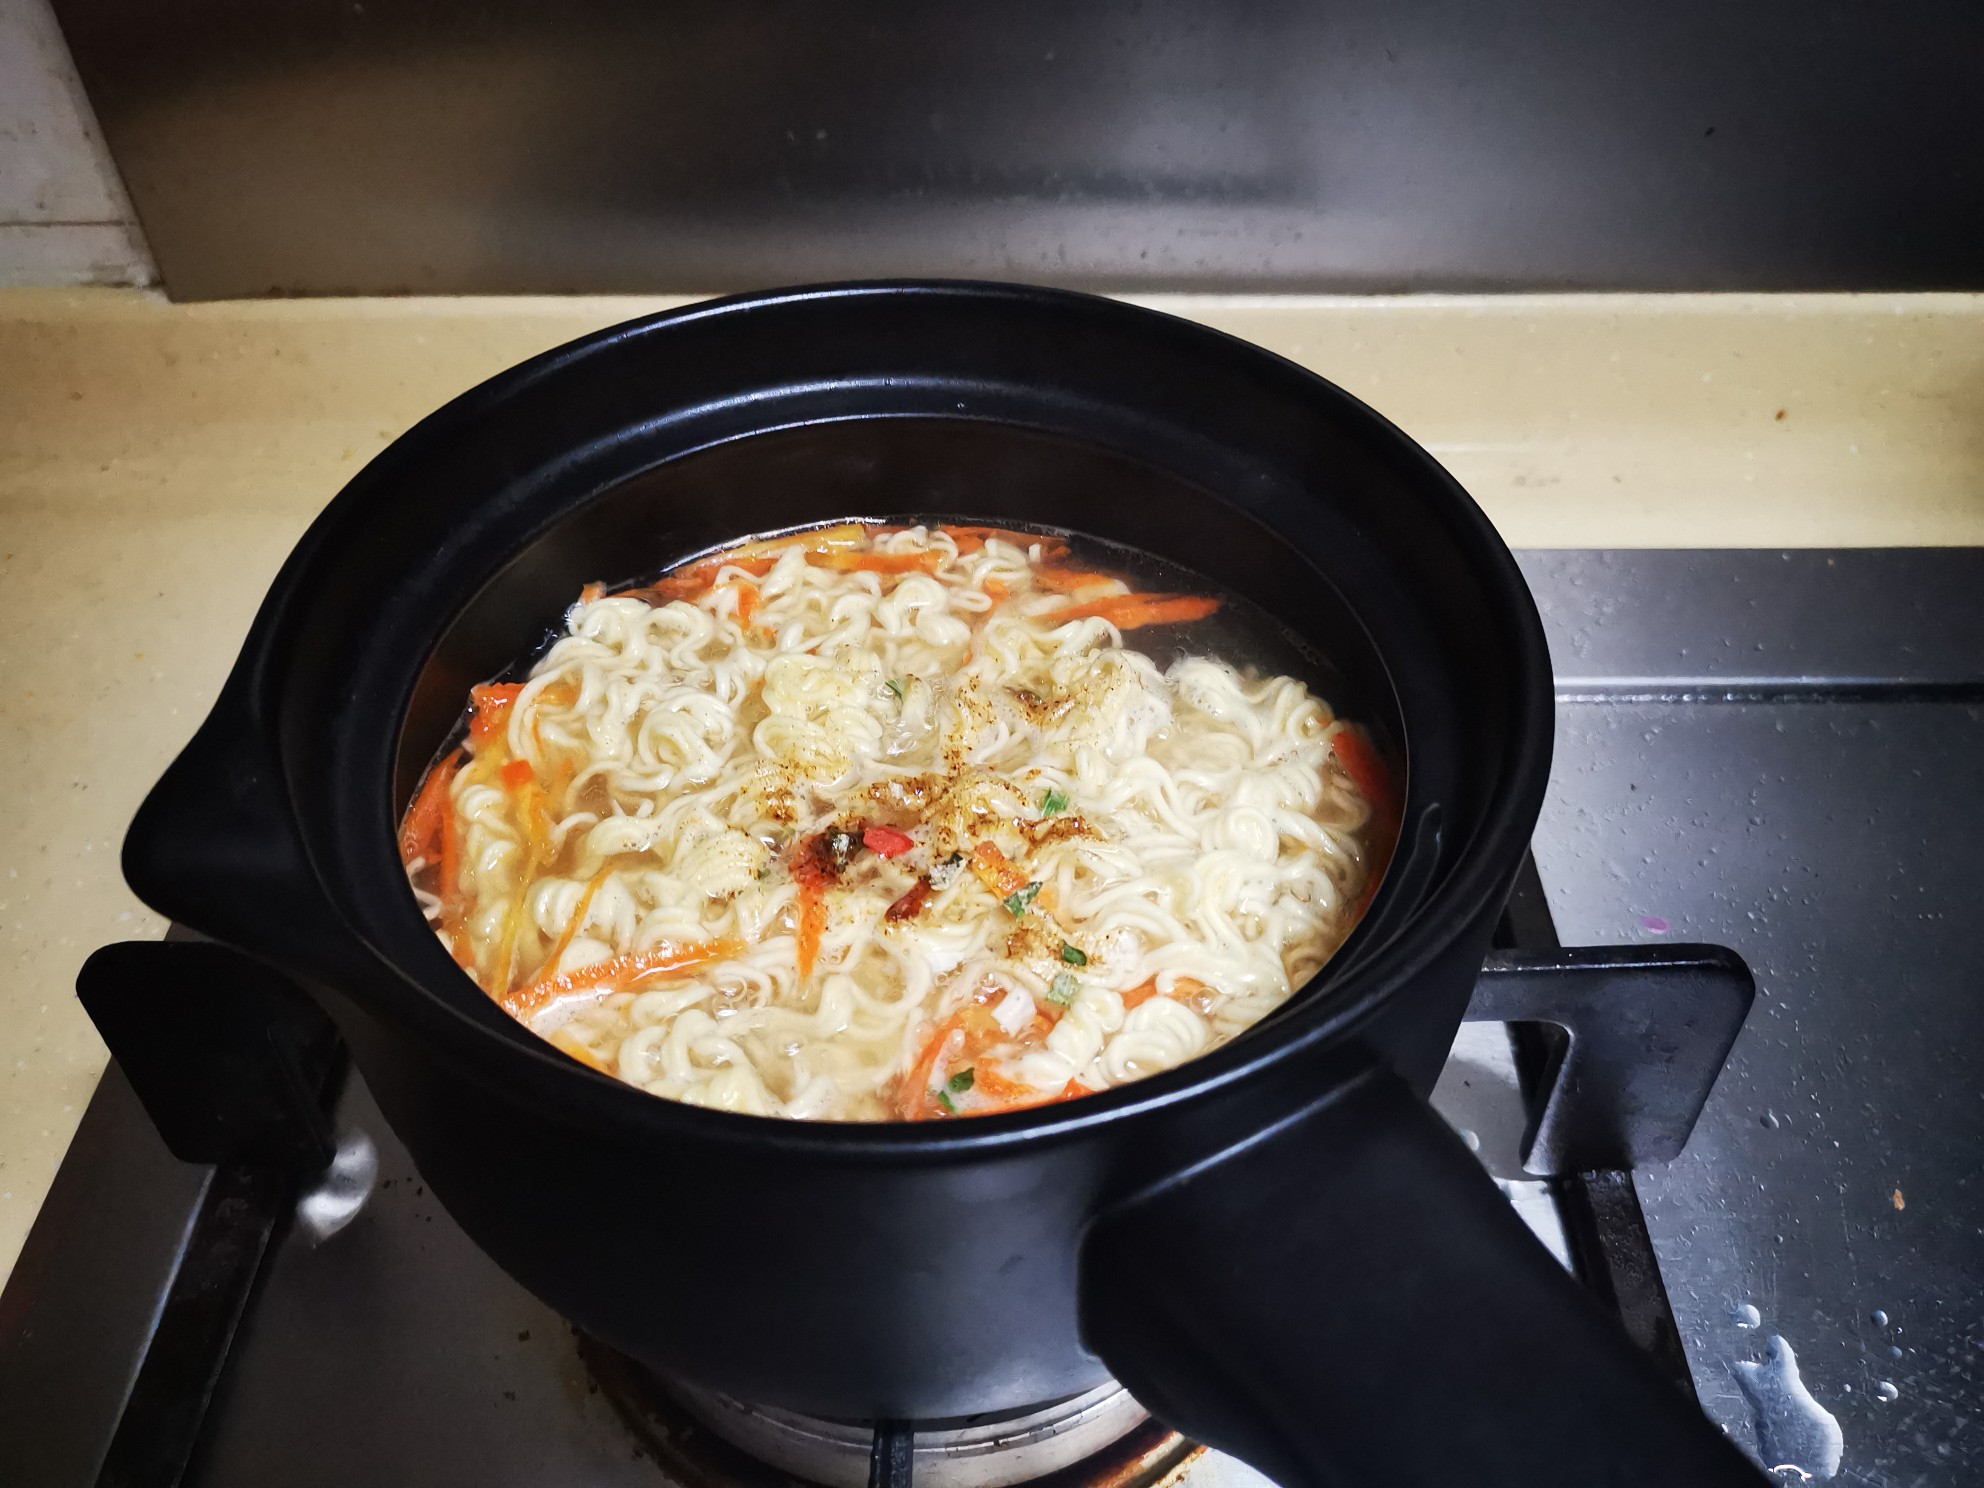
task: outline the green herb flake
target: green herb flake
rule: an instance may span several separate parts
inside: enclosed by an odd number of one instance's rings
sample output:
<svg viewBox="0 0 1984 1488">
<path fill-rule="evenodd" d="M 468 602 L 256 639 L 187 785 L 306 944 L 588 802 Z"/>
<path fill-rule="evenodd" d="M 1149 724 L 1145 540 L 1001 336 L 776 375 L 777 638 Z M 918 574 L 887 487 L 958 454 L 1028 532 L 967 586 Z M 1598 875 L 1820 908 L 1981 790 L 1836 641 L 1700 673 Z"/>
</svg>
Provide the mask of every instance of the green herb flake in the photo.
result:
<svg viewBox="0 0 1984 1488">
<path fill-rule="evenodd" d="M 1070 803 L 1068 797 L 1057 789 L 1049 789 L 1042 798 L 1040 809 L 1043 817 L 1051 817 L 1067 809 Z"/>
<path fill-rule="evenodd" d="M 1022 917 L 1043 886 L 1040 881 L 1032 881 L 1005 898 L 1002 902 L 1009 913 L 1016 919 Z"/>
<path fill-rule="evenodd" d="M 975 1081 L 975 1067 L 967 1067 L 954 1075 L 945 1083 L 948 1092 L 961 1094 L 971 1089 Z"/>
<path fill-rule="evenodd" d="M 953 1115 L 959 1114 L 957 1108 L 951 1099 L 949 1094 L 945 1089 L 939 1088 L 935 1093 L 939 1103 L 947 1112 Z"/>
<path fill-rule="evenodd" d="M 1055 1006 L 1064 1007 L 1071 1005 L 1078 993 L 1079 985 L 1075 976 L 1070 972 L 1059 972 L 1053 979 L 1046 995 L 1048 1001 Z"/>
<path fill-rule="evenodd" d="M 893 694 L 896 699 L 901 700 L 904 696 L 904 685 L 901 679 L 895 678 L 889 678 L 885 685 L 888 691 Z"/>
<path fill-rule="evenodd" d="M 1063 942 L 1060 953 L 1060 960 L 1069 965 L 1079 967 L 1086 966 L 1089 958 L 1083 951 L 1071 944 Z"/>
</svg>

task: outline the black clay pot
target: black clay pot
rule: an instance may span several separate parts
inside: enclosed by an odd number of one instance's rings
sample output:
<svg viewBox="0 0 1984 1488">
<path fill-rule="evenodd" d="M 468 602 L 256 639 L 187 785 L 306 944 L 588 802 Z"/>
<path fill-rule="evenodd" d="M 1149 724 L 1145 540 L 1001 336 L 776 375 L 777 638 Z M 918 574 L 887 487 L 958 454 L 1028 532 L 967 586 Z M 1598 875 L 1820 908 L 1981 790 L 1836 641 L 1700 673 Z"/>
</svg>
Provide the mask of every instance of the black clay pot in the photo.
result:
<svg viewBox="0 0 1984 1488">
<path fill-rule="evenodd" d="M 1251 1460 L 1284 1483 L 1620 1483 L 1753 1481 L 1747 1467 L 1560 1272 L 1423 1099 L 1444 1060 L 1540 806 L 1551 751 L 1551 679 L 1538 621 L 1516 566 L 1479 509 L 1429 456 L 1358 401 L 1286 361 L 1182 321 L 1093 298 L 1017 287 L 910 283 L 821 288 L 732 299 L 616 328 L 540 357 L 469 392 L 397 440 L 329 506 L 279 575 L 212 715 L 145 804 L 126 843 L 126 876 L 152 907 L 290 974 L 331 1013 L 394 1129 L 449 1212 L 515 1278 L 593 1334 L 660 1367 L 741 1398 L 839 1417 L 934 1418 L 1040 1403 L 1117 1376 L 1169 1423 Z M 1260 1028 L 1165 1076 L 1057 1107 L 957 1123 L 849 1125 L 780 1122 L 705 1111 L 651 1097 L 572 1063 L 504 1016 L 457 970 L 421 920 L 396 859 L 395 822 L 470 686 L 530 650 L 584 581 L 629 579 L 746 534 L 848 516 L 938 515 L 1068 529 L 1134 545 L 1253 598 L 1334 662 L 1333 702 L 1371 725 L 1410 776 L 1403 842 L 1370 917 L 1313 984 Z"/>
</svg>

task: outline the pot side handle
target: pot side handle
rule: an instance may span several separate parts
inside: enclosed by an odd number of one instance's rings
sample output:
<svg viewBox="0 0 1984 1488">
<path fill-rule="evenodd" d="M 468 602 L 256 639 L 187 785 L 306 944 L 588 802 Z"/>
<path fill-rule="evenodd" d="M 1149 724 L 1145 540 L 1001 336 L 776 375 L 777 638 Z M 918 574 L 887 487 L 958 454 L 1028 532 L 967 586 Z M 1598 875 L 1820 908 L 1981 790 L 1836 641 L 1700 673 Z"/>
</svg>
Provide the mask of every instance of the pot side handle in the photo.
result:
<svg viewBox="0 0 1984 1488">
<path fill-rule="evenodd" d="M 1595 1304 L 1531 1233 L 1461 1139 L 1390 1070 L 1378 1066 L 1242 1146 L 1104 1213 L 1091 1227 L 1081 1253 L 1082 1328 L 1089 1345 L 1138 1400 L 1173 1428 L 1250 1463 L 1285 1488 L 1307 1485 L 1521 1485 L 1525 1488 L 1755 1487 L 1766 1480 Z"/>
<path fill-rule="evenodd" d="M 122 845 L 122 870 L 127 883 L 146 904 L 177 923 L 305 976 L 320 975 L 351 946 L 351 935 L 323 894 L 304 852 L 276 750 L 247 696 L 250 684 L 242 675 L 243 662 L 228 680 L 209 715 L 139 807 Z"/>
</svg>

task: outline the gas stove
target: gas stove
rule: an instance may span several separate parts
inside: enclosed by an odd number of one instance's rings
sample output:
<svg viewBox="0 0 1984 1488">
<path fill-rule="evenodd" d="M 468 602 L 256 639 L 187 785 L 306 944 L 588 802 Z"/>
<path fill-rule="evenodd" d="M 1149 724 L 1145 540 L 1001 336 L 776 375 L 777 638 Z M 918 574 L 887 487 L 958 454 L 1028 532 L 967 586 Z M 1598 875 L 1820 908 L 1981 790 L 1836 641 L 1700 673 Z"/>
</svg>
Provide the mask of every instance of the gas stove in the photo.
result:
<svg viewBox="0 0 1984 1488">
<path fill-rule="evenodd" d="M 1974 939 L 1951 940 L 1938 917 L 1980 874 L 1937 844 L 1976 837 L 1984 722 L 1976 645 L 1945 623 L 1984 574 L 1979 555 L 1563 555 L 1525 558 L 1557 656 L 1562 721 L 1552 802 L 1435 1098 L 1539 1237 L 1673 1379 L 1769 1468 L 1791 1482 L 1856 1471 L 1863 1482 L 1959 1482 L 1977 1447 L 1962 1432 L 1984 1329 L 1972 1232 L 1976 1112 L 1961 1106 L 1911 1149 L 1883 1135 L 1937 1104 L 1932 1080 L 1977 1091 L 1978 1013 L 1939 992 L 1979 970 Z M 1006 1416 L 927 1422 L 830 1422 L 735 1400 L 652 1371 L 582 1336 L 498 1271 L 434 1202 L 357 1077 L 326 1063 L 320 1160 L 257 1159 L 199 1168 L 170 1158 L 138 1097 L 146 1051 L 125 1032 L 94 1100 L 0 1306 L 0 1478 L 33 1485 L 316 1485 L 394 1482 L 713 1488 L 718 1484 L 1211 1485 L 1261 1481 L 1249 1468 L 1176 1436 L 1115 1385 Z M 1876 1025 L 1841 972 L 1899 942 L 1918 975 L 1889 1002 L 1911 1019 L 1894 1043 L 1929 1062 L 1849 1060 Z M 1896 832 L 1941 876 L 1892 875 L 1876 920 L 1838 918 Z M 1674 942 L 1726 939 L 1757 966 L 1764 994 L 1711 1098 L 1750 996 L 1741 962 Z M 1937 804 L 1865 764 L 1869 752 L 1937 784 Z M 1563 953 L 1557 925 L 1577 938 L 1629 944 Z M 1857 855 L 1826 855 L 1848 823 Z M 1875 942 L 1827 939 L 1834 922 Z M 1909 1224 L 1909 1204 L 1948 1206 Z M 1871 1181 L 1881 1206 L 1856 1213 Z"/>
<path fill-rule="evenodd" d="M 1117 1384 L 1018 1412 L 941 1421 L 832 1421 L 735 1400 L 622 1357 L 564 1324 L 485 1259 L 431 1198 L 354 1071 L 331 1069 L 322 1160 L 290 1160 L 280 1123 L 233 1144 L 251 1155 L 217 1166 L 179 1192 L 180 1230 L 161 1226 L 164 1255 L 127 1234 L 104 1236 L 118 1268 L 167 1277 L 150 1319 L 117 1352 L 132 1384 L 93 1448 L 70 1433 L 43 1442 L 29 1480 L 120 1485 L 413 1482 L 644 1484 L 694 1488 L 800 1482 L 835 1487 L 1005 1488 L 1031 1482 L 1128 1488 L 1254 1480 L 1256 1474 L 1165 1429 Z M 1504 1187 L 1537 1234 L 1687 1390 L 1687 1364 L 1628 1172 L 1635 1162 L 1678 1153 L 1750 1004 L 1750 977 L 1734 956 L 1694 947 L 1559 952 L 1533 863 L 1519 882 L 1436 1102 L 1491 1164 L 1517 1154 L 1551 1177 L 1510 1176 Z M 159 1051 L 179 1062 L 166 1029 L 145 1022 L 157 993 L 112 976 L 83 995 L 120 1058 L 94 1104 L 75 1157 L 105 1189 L 139 1189 L 136 1167 L 176 1168 L 144 1125 L 179 1122 L 248 1126 L 281 1100 L 241 1071 L 270 1033 L 258 1028 L 230 1064 L 246 1092 L 220 1091 L 197 1113 L 160 1083 Z M 81 1373 L 110 1364 L 103 1320 L 102 1273 L 92 1266 L 65 1271 L 71 1290 L 27 1298 L 33 1318 L 20 1347 L 40 1365 L 29 1392 L 48 1395 L 49 1419 L 77 1400 Z"/>
</svg>

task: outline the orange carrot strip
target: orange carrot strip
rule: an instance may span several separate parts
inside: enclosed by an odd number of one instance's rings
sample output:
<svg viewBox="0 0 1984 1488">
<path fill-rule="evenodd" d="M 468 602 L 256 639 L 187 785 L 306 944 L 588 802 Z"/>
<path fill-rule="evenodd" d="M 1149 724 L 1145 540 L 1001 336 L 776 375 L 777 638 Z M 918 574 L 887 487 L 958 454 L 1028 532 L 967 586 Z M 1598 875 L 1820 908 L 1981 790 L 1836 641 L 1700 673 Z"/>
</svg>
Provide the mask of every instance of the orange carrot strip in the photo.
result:
<svg viewBox="0 0 1984 1488">
<path fill-rule="evenodd" d="M 1009 597 L 1010 591 L 1006 584 L 995 578 L 986 578 L 982 586 L 985 593 L 996 602 L 1002 602 Z"/>
<path fill-rule="evenodd" d="M 995 844 L 985 841 L 974 845 L 969 861 L 973 873 L 999 898 L 1004 899 L 1024 888 L 1029 881 L 1025 873 L 1011 862 Z"/>
<path fill-rule="evenodd" d="M 803 979 L 810 974 L 818 954 L 827 919 L 823 880 L 813 875 L 803 875 L 799 882 L 799 912 L 797 932 L 797 964 L 799 976 Z"/>
<path fill-rule="evenodd" d="M 548 956 L 542 964 L 544 968 L 555 974 L 558 961 L 569 947 L 579 929 L 584 923 L 595 895 L 612 870 L 610 864 L 601 868 L 589 881 L 583 890 L 573 912 Z"/>
<path fill-rule="evenodd" d="M 469 726 L 470 748 L 477 748 L 503 733 L 507 728 L 510 713 L 523 688 L 521 684 L 484 684 L 471 688 L 470 697 L 475 710 Z"/>
<path fill-rule="evenodd" d="M 1119 995 L 1126 1012 L 1159 995 L 1158 980 L 1154 976 Z M 1205 989 L 1205 984 L 1191 977 L 1178 977 L 1169 995 L 1182 999 Z"/>
<path fill-rule="evenodd" d="M 990 1096 L 1002 1103 L 989 1108 L 972 1108 L 960 1113 L 966 1115 L 991 1115 L 1030 1109 L 1095 1093 L 1072 1079 L 1057 1092 L 1042 1092 L 1005 1079 L 983 1065 L 975 1066 L 974 1090 Z M 933 1100 L 931 1114 L 935 1114 L 935 1104 Z"/>
<path fill-rule="evenodd" d="M 1371 807 L 1375 816 L 1388 820 L 1396 819 L 1398 812 L 1397 795 L 1390 769 L 1378 754 L 1368 735 L 1355 725 L 1343 725 L 1331 737 L 1332 750 L 1338 763 Z"/>
<path fill-rule="evenodd" d="M 560 997 L 588 990 L 624 991 L 643 979 L 683 971 L 741 954 L 744 945 L 732 936 L 704 942 L 660 942 L 650 948 L 568 973 L 550 976 L 502 995 L 496 999 L 511 1015 L 524 1018 Z"/>
<path fill-rule="evenodd" d="M 989 1099 L 1002 1102 L 1027 1099 L 1040 1094 L 1034 1088 L 1001 1075 L 989 1065 L 975 1066 L 973 1090 Z"/>
<path fill-rule="evenodd" d="M 451 798 L 448 798 L 440 827 L 440 857 L 438 890 L 442 901 L 441 909 L 443 926 L 453 930 L 460 916 L 459 847 L 459 829 Z"/>
<path fill-rule="evenodd" d="M 737 585 L 737 618 L 741 625 L 748 626 L 752 616 L 758 607 L 760 599 L 760 592 L 756 584 L 740 581 Z"/>
<path fill-rule="evenodd" d="M 452 813 L 450 787 L 461 758 L 459 748 L 434 767 L 425 778 L 403 821 L 400 838 L 401 853 L 404 863 L 423 857 L 431 858 L 440 842 L 443 824 Z"/>
<path fill-rule="evenodd" d="M 997 539 L 1005 542 L 1026 553 L 1037 543 L 1043 561 L 1052 561 L 1067 555 L 1069 548 L 1065 540 L 1057 537 L 986 526 L 944 526 L 935 529 L 951 536 L 961 555 L 980 551 L 987 541 Z"/>
<path fill-rule="evenodd" d="M 941 564 L 944 555 L 934 551 L 895 553 L 836 552 L 808 555 L 809 564 L 838 571 L 866 571 L 881 574 L 900 574 L 919 571 L 927 573 L 934 572 Z"/>
<path fill-rule="evenodd" d="M 1096 1093 L 1078 1082 L 1071 1079 L 1060 1091 L 1046 1094 L 1036 1094 L 1034 1098 L 1016 1103 L 1002 1109 L 1009 1110 L 1028 1109 L 1049 1104 L 1053 1104 Z"/>
<path fill-rule="evenodd" d="M 1354 725 L 1343 725 L 1330 738 L 1335 759 L 1371 807 L 1372 814 L 1367 847 L 1368 869 L 1367 884 L 1353 912 L 1360 917 L 1372 902 L 1394 852 L 1402 819 L 1402 804 L 1394 773 L 1378 753 L 1365 731 Z"/>
<path fill-rule="evenodd" d="M 1050 624 L 1057 625 L 1088 617 L 1102 618 L 1125 630 L 1149 625 L 1183 623 L 1204 619 L 1219 608 L 1218 598 L 1137 593 L 1112 596 L 1052 611 L 1041 618 Z"/>
<path fill-rule="evenodd" d="M 626 592 L 632 596 L 643 598 L 657 607 L 675 600 L 695 600 L 708 591 L 723 567 L 736 567 L 755 577 L 764 577 L 777 562 L 776 554 L 756 557 L 739 557 L 724 555 L 702 560 L 665 576 L 652 585 Z"/>
<path fill-rule="evenodd" d="M 581 596 L 581 602 L 591 603 L 603 597 L 606 592 L 604 584 L 597 582 L 591 582 L 582 587 Z"/>
<path fill-rule="evenodd" d="M 1067 593 L 1093 585 L 1119 582 L 1113 576 L 1103 573 L 1041 566 L 1033 571 L 1033 580 L 1036 587 L 1058 593 Z"/>
<path fill-rule="evenodd" d="M 678 599 L 695 599 L 708 590 L 723 567 L 734 566 L 762 578 L 786 551 L 796 548 L 813 555 L 857 549 L 870 537 L 870 529 L 859 523 L 843 523 L 829 527 L 743 544 L 676 569 L 645 590 L 629 591 L 643 597 L 653 595 L 659 604 Z"/>
<path fill-rule="evenodd" d="M 936 1059 L 952 1035 L 962 1029 L 965 1011 L 961 1010 L 937 1025 L 897 1087 L 896 1102 L 897 1113 L 902 1119 L 917 1120 L 937 1113 L 938 1109 L 929 1089 L 929 1083 Z"/>
<path fill-rule="evenodd" d="M 514 791 L 532 783 L 536 778 L 535 771 L 527 759 L 512 759 L 504 764 L 499 772 L 499 777 L 505 788 Z"/>
</svg>

